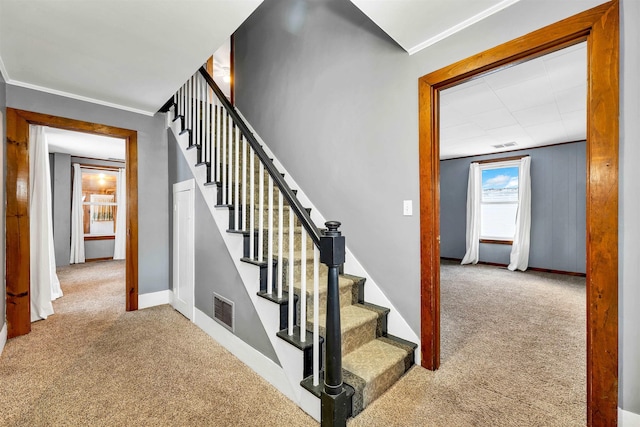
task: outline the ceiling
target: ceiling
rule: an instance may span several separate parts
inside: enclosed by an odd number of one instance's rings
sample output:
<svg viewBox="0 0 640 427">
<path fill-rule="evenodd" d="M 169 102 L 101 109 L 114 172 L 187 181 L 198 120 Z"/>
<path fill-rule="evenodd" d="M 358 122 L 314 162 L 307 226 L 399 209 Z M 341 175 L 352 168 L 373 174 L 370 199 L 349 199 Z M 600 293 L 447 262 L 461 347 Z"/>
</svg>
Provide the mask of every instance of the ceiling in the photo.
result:
<svg viewBox="0 0 640 427">
<path fill-rule="evenodd" d="M 462 84 L 443 91 L 440 96 L 440 159 L 446 159 L 535 147 L 586 139 L 586 122 L 587 66 L 586 43 L 581 43 Z"/>
<path fill-rule="evenodd" d="M 0 70 L 8 84 L 26 87 L 150 115 L 154 114 L 183 82 L 220 47 L 216 60 L 218 71 L 226 66 L 229 35 L 261 4 L 262 0 L 90 0 L 0 0 Z M 408 52 L 413 54 L 481 20 L 512 6 L 536 0 L 350 0 Z M 467 89 L 455 88 L 450 91 L 474 93 L 483 85 L 497 97 L 502 92 L 524 90 L 522 95 L 511 95 L 516 100 L 532 101 L 526 73 L 517 79 L 511 70 L 512 81 L 521 80 L 522 87 L 514 84 L 508 89 L 496 83 L 473 81 Z M 519 122 L 533 140 L 534 110 L 527 119 L 524 106 L 505 103 L 503 111 L 492 119 L 500 124 L 500 114 L 506 123 L 510 120 L 506 115 Z M 463 137 L 470 138 L 475 125 L 481 128 L 489 125 L 475 123 L 472 118 L 459 116 L 458 120 L 467 120 L 466 127 L 448 122 L 446 135 L 459 146 Z M 471 107 L 450 105 L 449 111 L 464 110 Z M 474 114 L 488 113 L 485 105 L 475 104 L 485 109 Z M 499 139 L 516 139 L 503 134 Z M 568 122 L 568 116 L 561 116 L 561 122 Z M 458 100 L 468 95 L 457 94 Z M 605 0 L 587 0 L 592 3 Z"/>
<path fill-rule="evenodd" d="M 181 1 L 113 0 L 80 1 L 76 0 L 0 0 L 0 70 L 8 84 L 27 87 L 151 115 L 155 113 L 188 78 L 225 41 L 256 8 L 263 0 L 185 0 Z"/>
<path fill-rule="evenodd" d="M 50 153 L 65 153 L 71 155 L 96 159 L 111 160 L 125 160 L 125 140 L 121 139 L 60 129 L 55 128 L 45 127 L 44 129 Z"/>
<path fill-rule="evenodd" d="M 451 35 L 516 3 L 521 0 L 401 0 L 350 0 L 411 55 Z"/>
</svg>

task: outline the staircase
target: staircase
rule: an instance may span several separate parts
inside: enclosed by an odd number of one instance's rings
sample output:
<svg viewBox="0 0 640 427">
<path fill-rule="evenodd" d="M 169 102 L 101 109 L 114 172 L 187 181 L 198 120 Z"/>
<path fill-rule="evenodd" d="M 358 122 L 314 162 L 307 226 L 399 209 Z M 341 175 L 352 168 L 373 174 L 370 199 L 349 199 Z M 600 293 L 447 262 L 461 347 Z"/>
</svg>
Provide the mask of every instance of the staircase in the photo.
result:
<svg viewBox="0 0 640 427">
<path fill-rule="evenodd" d="M 204 191 L 214 191 L 215 209 L 224 209 L 227 233 L 242 235 L 242 253 L 230 253 L 257 270 L 258 282 L 244 286 L 253 287 L 258 296 L 276 307 L 279 314 L 277 324 L 265 324 L 265 329 L 300 351 L 303 372 L 298 380 L 301 387 L 322 401 L 322 425 L 344 425 L 346 418 L 355 416 L 397 381 L 414 363 L 415 344 L 389 334 L 387 330 L 387 319 L 390 309 L 365 302 L 365 278 L 342 273 L 345 249 L 338 222 L 326 222 L 327 229 L 318 229 L 311 219 L 311 210 L 305 209 L 237 112 L 230 104 L 205 70 L 201 68 L 161 109 L 169 114 L 184 142 L 186 152 L 195 151 L 195 167 L 204 169 Z"/>
</svg>

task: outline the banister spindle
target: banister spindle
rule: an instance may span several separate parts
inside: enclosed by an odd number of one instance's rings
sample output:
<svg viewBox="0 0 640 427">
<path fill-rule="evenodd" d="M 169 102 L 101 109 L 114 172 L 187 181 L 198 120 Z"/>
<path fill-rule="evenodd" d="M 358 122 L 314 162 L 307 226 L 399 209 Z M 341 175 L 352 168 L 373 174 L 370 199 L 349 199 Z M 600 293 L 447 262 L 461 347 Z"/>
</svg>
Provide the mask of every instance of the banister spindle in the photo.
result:
<svg viewBox="0 0 640 427">
<path fill-rule="evenodd" d="M 232 205 L 233 203 L 233 142 L 233 136 L 232 123 L 231 118 L 225 110 L 226 123 L 225 126 L 227 133 L 228 155 L 228 171 L 227 169 L 228 176 L 227 180 L 228 188 L 227 190 L 228 194 L 227 204 Z"/>
<path fill-rule="evenodd" d="M 300 342 L 306 342 L 306 307 L 307 303 L 306 292 L 307 288 L 306 275 L 307 260 L 306 259 L 306 240 L 307 234 L 305 229 L 301 226 L 301 264 L 300 303 Z"/>
<path fill-rule="evenodd" d="M 215 157 L 215 165 L 216 163 L 215 172 L 215 179 L 217 183 L 221 182 L 221 119 L 221 112 L 222 106 L 218 105 L 217 101 L 215 104 L 215 148 L 216 152 Z"/>
<path fill-rule="evenodd" d="M 294 294 L 294 215 L 291 206 L 289 206 L 289 247 L 288 270 L 288 335 L 293 337 L 294 331 L 294 307 L 295 303 Z"/>
<path fill-rule="evenodd" d="M 250 250 L 249 251 L 251 259 L 255 259 L 256 254 L 255 253 L 255 160 L 254 151 L 252 147 L 249 154 L 250 156 L 250 198 L 249 203 L 250 207 L 249 212 L 250 217 L 249 226 L 249 237 L 250 235 L 249 246 Z"/>
<path fill-rule="evenodd" d="M 328 266 L 327 298 L 325 343 L 326 355 L 324 389 L 321 395 L 321 416 L 323 425 L 344 425 L 347 417 L 346 393 L 343 386 L 342 371 L 342 359 L 340 313 L 338 277 L 338 269 L 345 260 L 345 239 L 338 230 L 340 223 L 336 221 L 325 222 L 327 229 L 320 240 L 320 252 L 321 262 Z"/>
<path fill-rule="evenodd" d="M 240 208 L 239 191 L 239 180 L 240 158 L 240 150 L 241 140 L 239 128 L 236 126 L 234 126 L 235 130 L 235 147 L 234 154 L 235 152 L 234 179 L 234 230 L 237 231 L 239 230 L 239 212 Z"/>
<path fill-rule="evenodd" d="M 195 122 L 195 134 L 194 145 L 198 145 L 201 144 L 200 125 L 200 112 L 201 114 L 199 103 L 200 84 L 200 80 L 197 75 L 194 78 L 195 91 L 194 89 L 194 100 L 195 116 L 194 114 Z M 202 161 L 198 157 L 198 162 Z"/>
<path fill-rule="evenodd" d="M 221 170 L 222 182 L 222 205 L 227 205 L 227 176 L 228 178 L 227 169 L 227 135 L 225 121 L 226 117 L 226 113 L 222 107 L 221 110 L 221 124 L 222 134 L 221 138 L 222 152 L 222 166 Z"/>
<path fill-rule="evenodd" d="M 195 135 L 195 129 L 194 122 L 195 124 L 194 113 L 194 81 L 193 76 L 189 79 L 189 127 L 191 131 L 190 134 L 190 139 L 189 144 L 191 147 L 194 143 Z"/>
<path fill-rule="evenodd" d="M 319 352 L 319 252 L 318 248 L 314 244 L 313 249 L 313 386 L 315 387 L 319 385 L 319 367 L 320 363 Z"/>
<path fill-rule="evenodd" d="M 267 222 L 268 226 L 267 233 L 268 231 L 267 248 L 267 293 L 271 295 L 273 292 L 273 190 L 273 180 L 270 175 L 268 178 L 268 217 Z"/>
<path fill-rule="evenodd" d="M 258 211 L 258 262 L 263 262 L 264 256 L 264 211 L 264 166 L 262 162 L 259 162 L 259 182 L 258 186 L 259 190 Z"/>
<path fill-rule="evenodd" d="M 282 299 L 283 271 L 282 267 L 283 265 L 283 201 L 283 196 L 282 192 L 279 192 L 278 199 L 278 250 L 277 273 L 277 297 Z"/>
<path fill-rule="evenodd" d="M 246 139 L 242 138 L 242 159 L 241 163 L 242 165 L 242 197 L 241 204 L 242 220 L 241 218 L 242 226 L 242 232 L 246 231 L 246 215 L 248 206 L 247 199 L 247 184 L 246 180 L 247 168 L 247 147 L 248 143 Z"/>
</svg>

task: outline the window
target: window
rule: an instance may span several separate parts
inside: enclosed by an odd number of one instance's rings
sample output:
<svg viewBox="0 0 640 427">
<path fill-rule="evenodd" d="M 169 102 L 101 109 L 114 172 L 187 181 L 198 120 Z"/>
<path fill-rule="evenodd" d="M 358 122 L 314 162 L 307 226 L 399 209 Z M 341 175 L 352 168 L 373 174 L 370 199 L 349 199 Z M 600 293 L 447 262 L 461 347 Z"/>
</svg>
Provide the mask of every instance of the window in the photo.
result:
<svg viewBox="0 0 640 427">
<path fill-rule="evenodd" d="M 85 236 L 113 236 L 115 233 L 115 221 L 117 213 L 117 202 L 116 198 L 117 178 L 117 171 L 106 169 L 94 169 L 82 167 L 82 183 L 84 218 L 84 232 Z"/>
<path fill-rule="evenodd" d="M 516 215 L 518 210 L 519 178 L 519 161 L 500 162 L 488 163 L 481 165 L 481 181 L 482 185 L 480 211 L 481 222 L 480 235 L 480 240 L 486 240 L 512 242 L 515 234 Z"/>
</svg>

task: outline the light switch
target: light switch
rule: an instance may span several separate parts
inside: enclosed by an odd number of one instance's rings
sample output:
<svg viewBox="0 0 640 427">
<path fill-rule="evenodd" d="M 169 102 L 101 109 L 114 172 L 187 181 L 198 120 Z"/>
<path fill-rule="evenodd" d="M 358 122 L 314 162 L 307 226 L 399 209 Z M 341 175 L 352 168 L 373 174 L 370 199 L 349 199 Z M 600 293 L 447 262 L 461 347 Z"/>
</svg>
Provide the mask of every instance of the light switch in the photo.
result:
<svg viewBox="0 0 640 427">
<path fill-rule="evenodd" d="M 412 200 L 404 200 L 403 203 L 403 215 L 406 216 L 412 216 Z"/>
</svg>

